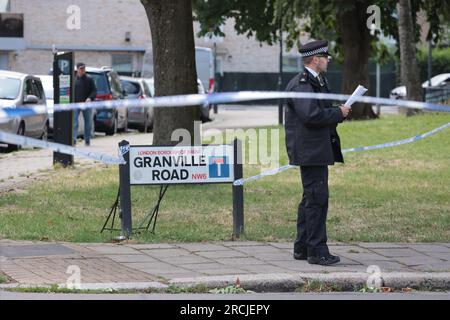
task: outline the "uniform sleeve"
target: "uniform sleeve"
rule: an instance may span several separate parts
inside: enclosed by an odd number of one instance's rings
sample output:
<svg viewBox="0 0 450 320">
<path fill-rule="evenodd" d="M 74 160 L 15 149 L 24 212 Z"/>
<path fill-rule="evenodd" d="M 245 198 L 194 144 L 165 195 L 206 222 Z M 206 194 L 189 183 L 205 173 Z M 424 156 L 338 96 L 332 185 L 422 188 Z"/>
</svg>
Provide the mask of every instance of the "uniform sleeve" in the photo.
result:
<svg viewBox="0 0 450 320">
<path fill-rule="evenodd" d="M 89 98 L 93 101 L 95 100 L 97 95 L 97 91 L 95 83 L 95 82 L 91 77 L 90 81 L 91 85 L 90 86 L 91 90 L 90 91 Z"/>
<path fill-rule="evenodd" d="M 307 126 L 318 127 L 323 127 L 342 122 L 344 119 L 341 110 L 338 108 L 321 108 L 318 103 L 318 99 L 291 99 L 291 104 L 294 108 L 296 114 L 299 119 L 303 123 Z M 313 92 L 312 87 L 308 84 L 296 86 L 292 91 L 303 92 Z"/>
</svg>

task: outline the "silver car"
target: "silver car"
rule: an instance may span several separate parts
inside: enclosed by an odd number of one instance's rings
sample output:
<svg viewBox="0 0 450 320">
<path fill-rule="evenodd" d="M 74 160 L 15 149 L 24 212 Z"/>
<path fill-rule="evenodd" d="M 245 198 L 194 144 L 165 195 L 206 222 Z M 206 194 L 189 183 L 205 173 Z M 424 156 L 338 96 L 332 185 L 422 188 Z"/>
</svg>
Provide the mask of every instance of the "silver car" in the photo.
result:
<svg viewBox="0 0 450 320">
<path fill-rule="evenodd" d="M 200 108 L 200 118 L 202 122 L 206 122 L 211 121 L 210 115 L 211 105 L 202 105 Z M 151 78 L 146 78 L 142 79 L 148 84 L 152 96 L 154 96 L 154 79 L 153 77 Z M 200 79 L 197 79 L 197 86 L 198 94 L 205 94 L 207 93 Z"/>
<path fill-rule="evenodd" d="M 147 107 L 133 107 L 129 108 L 128 113 L 128 127 L 137 129 L 141 132 L 150 132 L 153 127 L 153 109 L 152 105 Z M 141 99 L 150 98 L 153 96 L 148 82 L 141 78 L 137 78 L 122 76 L 120 76 L 120 80 L 122 87 L 127 93 L 126 99 Z"/>
<path fill-rule="evenodd" d="M 40 79 L 34 76 L 26 74 L 0 70 L 0 108 L 21 106 L 22 107 L 31 107 L 40 106 L 46 108 L 46 99 L 43 87 Z M 6 122 L 0 124 L 0 130 L 20 135 L 47 140 L 49 127 L 49 122 L 47 113 L 43 113 L 30 116 L 13 118 Z M 20 147 L 13 145 L 8 145 L 8 149 L 12 151 Z"/>
</svg>

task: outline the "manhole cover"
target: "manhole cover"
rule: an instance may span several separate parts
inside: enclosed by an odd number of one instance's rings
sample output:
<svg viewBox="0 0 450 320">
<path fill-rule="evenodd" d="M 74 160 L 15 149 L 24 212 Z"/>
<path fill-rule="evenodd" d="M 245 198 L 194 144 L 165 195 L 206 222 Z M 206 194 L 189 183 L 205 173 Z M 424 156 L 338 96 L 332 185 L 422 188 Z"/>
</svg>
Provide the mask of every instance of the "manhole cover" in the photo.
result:
<svg viewBox="0 0 450 320">
<path fill-rule="evenodd" d="M 11 257 L 17 257 L 38 256 L 59 255 L 70 254 L 75 252 L 75 251 L 60 244 L 40 244 L 38 245 L 0 245 L 0 256 Z"/>
</svg>

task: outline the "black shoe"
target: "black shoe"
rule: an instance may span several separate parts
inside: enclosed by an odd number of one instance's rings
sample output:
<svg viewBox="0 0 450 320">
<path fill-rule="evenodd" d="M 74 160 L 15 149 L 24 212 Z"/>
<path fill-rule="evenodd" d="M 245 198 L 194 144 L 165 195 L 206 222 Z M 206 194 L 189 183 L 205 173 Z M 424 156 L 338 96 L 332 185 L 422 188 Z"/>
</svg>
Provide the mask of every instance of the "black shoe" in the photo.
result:
<svg viewBox="0 0 450 320">
<path fill-rule="evenodd" d="M 303 252 L 298 253 L 294 252 L 293 255 L 294 259 L 299 260 L 307 260 L 307 253 L 303 253 Z"/>
<path fill-rule="evenodd" d="M 330 254 L 323 256 L 309 256 L 307 259 L 309 264 L 316 264 L 326 266 L 334 264 L 340 262 L 340 258 L 338 256 L 334 256 Z"/>
</svg>

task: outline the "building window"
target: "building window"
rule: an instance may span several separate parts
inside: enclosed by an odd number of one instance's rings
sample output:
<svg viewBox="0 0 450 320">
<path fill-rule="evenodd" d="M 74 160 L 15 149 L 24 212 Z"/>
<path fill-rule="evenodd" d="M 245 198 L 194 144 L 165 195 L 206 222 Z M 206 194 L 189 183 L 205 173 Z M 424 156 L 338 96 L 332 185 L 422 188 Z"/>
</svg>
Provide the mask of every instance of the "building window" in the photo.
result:
<svg viewBox="0 0 450 320">
<path fill-rule="evenodd" d="M 121 75 L 125 75 L 129 76 L 133 75 L 133 56 L 130 54 L 113 54 L 112 57 L 112 66 L 115 71 Z"/>
<path fill-rule="evenodd" d="M 301 57 L 293 56 L 283 56 L 283 72 L 291 72 L 295 73 L 300 72 L 302 68 L 302 64 Z"/>
<path fill-rule="evenodd" d="M 10 10 L 10 0 L 0 0 L 0 12 L 10 12 L 11 8 Z"/>
</svg>

